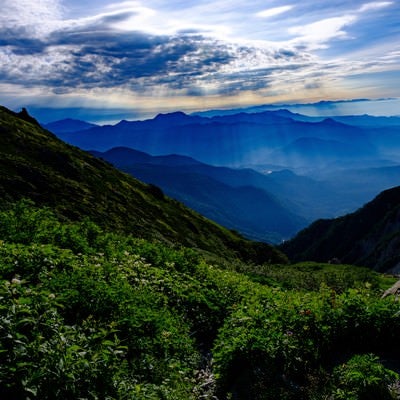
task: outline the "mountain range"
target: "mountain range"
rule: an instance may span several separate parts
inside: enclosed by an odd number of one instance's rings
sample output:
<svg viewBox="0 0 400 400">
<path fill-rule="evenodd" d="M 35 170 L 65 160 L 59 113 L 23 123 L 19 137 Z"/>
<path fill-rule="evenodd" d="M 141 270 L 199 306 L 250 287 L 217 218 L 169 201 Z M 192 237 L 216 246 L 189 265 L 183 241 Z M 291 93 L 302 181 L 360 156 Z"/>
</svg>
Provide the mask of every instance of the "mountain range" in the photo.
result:
<svg viewBox="0 0 400 400">
<path fill-rule="evenodd" d="M 161 114 L 150 120 L 129 122 L 124 121 L 112 126 L 97 126 L 82 130 L 70 131 L 72 124 L 70 120 L 57 122 L 49 125 L 59 137 L 86 150 L 91 150 L 114 165 L 138 178 L 161 187 L 166 193 L 220 223 L 238 231 L 250 238 L 277 243 L 289 237 L 314 220 L 342 215 L 355 210 L 383 190 L 400 184 L 400 175 L 395 174 L 399 167 L 400 143 L 400 119 L 396 117 L 344 116 L 328 118 L 310 117 L 280 109 L 255 113 L 238 112 L 234 114 L 208 116 L 179 113 Z"/>
<path fill-rule="evenodd" d="M 279 174 L 264 175 L 250 169 L 233 169 L 225 167 L 216 167 L 199 162 L 189 157 L 176 155 L 162 156 L 152 156 L 148 154 L 127 148 L 119 147 L 103 152 L 91 152 L 97 156 L 108 161 L 115 166 L 145 182 L 155 184 L 161 187 L 166 194 L 181 201 L 191 208 L 228 228 L 238 230 L 247 237 L 254 239 L 277 243 L 292 236 L 310 221 L 305 218 L 294 213 L 299 207 L 291 203 L 284 194 L 284 184 L 279 184 L 275 176 Z"/>
<path fill-rule="evenodd" d="M 41 205 L 49 205 L 66 218 L 79 219 L 85 214 L 104 226 L 123 231 L 135 231 L 139 236 L 198 248 L 211 253 L 253 258 L 285 259 L 270 246 L 245 240 L 233 232 L 222 228 L 166 196 L 157 186 L 144 184 L 116 170 L 107 163 L 61 141 L 40 126 L 25 110 L 18 114 L 1 107 L 0 132 L 2 136 L 0 184 L 3 202 L 12 202 L 23 197 L 31 198 Z M 341 217 L 316 221 L 280 247 L 293 260 L 306 260 L 326 261 L 337 259 L 343 262 L 365 265 L 380 271 L 397 271 L 399 262 L 399 186 L 385 191 L 356 212 Z M 271 182 L 279 177 L 290 177 L 299 182 L 291 171 L 278 171 L 265 175 L 253 171 L 209 166 L 192 158 L 173 155 L 158 157 L 125 149 L 116 149 L 103 154 L 95 154 L 107 158 L 112 162 L 125 164 L 124 169 L 130 168 L 133 152 L 143 173 L 152 176 L 155 166 L 164 168 L 166 180 L 173 181 L 177 168 L 189 172 L 210 188 L 210 195 L 203 193 L 205 206 L 212 207 L 213 190 L 226 191 L 226 201 L 233 198 L 231 190 L 237 188 L 244 198 L 243 202 L 255 202 L 250 193 L 260 193 L 256 186 L 242 184 L 266 180 L 270 189 L 274 188 Z M 393 179 L 398 178 L 398 166 L 365 169 L 352 169 L 353 179 L 361 180 L 361 184 L 367 185 L 370 177 Z M 274 197 L 264 188 L 262 204 L 271 204 L 282 206 L 283 202 L 273 203 Z M 175 194 L 189 183 L 182 178 L 181 187 L 175 182 Z M 189 189 L 198 194 L 198 188 L 193 186 Z M 330 179 L 335 182 L 334 172 Z M 174 117 L 181 121 L 179 114 Z M 293 213 L 289 219 L 295 220 Z"/>
<path fill-rule="evenodd" d="M 178 202 L 165 196 L 159 188 L 152 185 L 147 185 L 117 170 L 108 163 L 63 142 L 42 127 L 24 111 L 20 113 L 15 113 L 0 106 L 0 198 L 3 204 L 12 203 L 22 198 L 29 198 L 41 206 L 49 206 L 65 219 L 81 220 L 87 217 L 106 229 L 128 233 L 133 233 L 137 236 L 178 246 L 187 246 L 213 255 L 252 260 L 256 262 L 271 260 L 285 263 L 285 257 L 272 247 L 264 243 L 251 242 L 209 220 Z"/>
<path fill-rule="evenodd" d="M 57 128 L 57 135 L 65 141 L 87 150 L 105 151 L 118 146 L 130 147 L 154 155 L 178 154 L 189 156 L 207 164 L 230 166 L 257 165 L 267 164 L 280 166 L 311 175 L 314 170 L 329 172 L 344 165 L 351 167 L 376 167 L 396 164 L 400 153 L 400 123 L 396 125 L 399 118 L 395 118 L 389 123 L 381 118 L 361 116 L 348 118 L 353 124 L 346 124 L 332 118 L 320 120 L 281 110 L 207 117 L 189 115 L 179 112 L 168 114 L 159 114 L 153 119 L 142 121 L 122 121 L 115 125 L 107 125 L 71 132 Z M 343 121 L 347 118 L 337 117 Z M 358 120 L 360 125 L 354 126 Z"/>
</svg>

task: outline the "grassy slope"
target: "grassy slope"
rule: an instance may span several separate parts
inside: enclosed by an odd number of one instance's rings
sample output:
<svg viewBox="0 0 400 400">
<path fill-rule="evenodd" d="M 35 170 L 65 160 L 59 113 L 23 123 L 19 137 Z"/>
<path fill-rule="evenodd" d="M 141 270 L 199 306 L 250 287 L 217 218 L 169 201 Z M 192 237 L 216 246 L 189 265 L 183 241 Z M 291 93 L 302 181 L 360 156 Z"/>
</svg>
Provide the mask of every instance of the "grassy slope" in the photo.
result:
<svg viewBox="0 0 400 400">
<path fill-rule="evenodd" d="M 37 204 L 51 206 L 61 215 L 70 219 L 77 220 L 88 217 L 105 228 L 122 232 L 128 232 L 140 237 L 196 248 L 221 256 L 234 257 L 257 261 L 284 261 L 284 256 L 268 245 L 246 241 L 240 237 L 185 207 L 177 201 L 164 197 L 158 190 L 114 169 L 111 165 L 95 158 L 87 153 L 66 144 L 38 125 L 26 114 L 18 115 L 1 106 L 0 111 L 0 194 L 3 201 L 10 202 L 26 197 L 34 200 Z"/>
</svg>

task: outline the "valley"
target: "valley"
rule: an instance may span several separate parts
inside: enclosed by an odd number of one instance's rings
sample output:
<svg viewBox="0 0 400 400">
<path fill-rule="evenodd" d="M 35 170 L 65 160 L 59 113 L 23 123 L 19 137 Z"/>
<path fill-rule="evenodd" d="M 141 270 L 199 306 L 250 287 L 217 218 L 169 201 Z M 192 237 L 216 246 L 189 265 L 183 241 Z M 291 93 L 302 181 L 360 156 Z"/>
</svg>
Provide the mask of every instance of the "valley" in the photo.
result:
<svg viewBox="0 0 400 400">
<path fill-rule="evenodd" d="M 72 130 L 70 121 L 47 125 L 62 139 L 91 152 L 143 181 L 157 185 L 167 194 L 230 229 L 237 230 L 248 238 L 277 244 L 292 237 L 316 219 L 337 217 L 355 211 L 382 191 L 400 184 L 399 168 L 400 144 L 400 118 L 392 117 L 355 116 L 311 117 L 286 110 L 270 110 L 258 112 L 232 112 L 228 114 L 190 115 L 179 112 L 158 115 L 152 119 L 141 121 L 123 121 L 113 126 L 97 126 L 82 130 Z"/>
</svg>

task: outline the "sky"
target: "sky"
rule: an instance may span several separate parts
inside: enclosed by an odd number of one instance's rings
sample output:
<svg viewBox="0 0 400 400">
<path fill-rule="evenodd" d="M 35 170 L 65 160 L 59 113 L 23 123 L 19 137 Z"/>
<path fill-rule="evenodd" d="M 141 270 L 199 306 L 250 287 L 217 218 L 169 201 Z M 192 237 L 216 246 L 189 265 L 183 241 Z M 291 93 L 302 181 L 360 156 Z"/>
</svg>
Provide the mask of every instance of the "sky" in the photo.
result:
<svg viewBox="0 0 400 400">
<path fill-rule="evenodd" d="M 117 120 L 123 118 L 138 119 L 164 112 L 180 110 L 187 112 L 219 108 L 230 108 L 273 103 L 310 103 L 325 100 L 368 98 L 373 99 L 400 98 L 400 1 L 318 0 L 287 1 L 265 0 L 155 0 L 114 2 L 110 0 L 2 0 L 2 12 L 0 16 L 0 104 L 15 109 L 27 107 L 35 112 L 46 110 L 48 120 L 76 116 L 96 122 Z M 400 110 L 390 109 L 385 112 L 400 115 Z"/>
</svg>

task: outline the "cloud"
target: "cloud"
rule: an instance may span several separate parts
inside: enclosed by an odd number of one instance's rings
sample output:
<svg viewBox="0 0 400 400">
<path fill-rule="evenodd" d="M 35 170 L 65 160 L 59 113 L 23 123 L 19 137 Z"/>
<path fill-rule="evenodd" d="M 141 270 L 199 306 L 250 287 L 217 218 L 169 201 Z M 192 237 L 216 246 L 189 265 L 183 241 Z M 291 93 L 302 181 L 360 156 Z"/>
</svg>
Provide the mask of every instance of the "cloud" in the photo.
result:
<svg viewBox="0 0 400 400">
<path fill-rule="evenodd" d="M 393 4 L 393 2 L 391 1 L 385 1 L 383 2 L 373 2 L 367 3 L 361 6 L 358 11 L 361 12 L 372 11 L 387 7 Z"/>
<path fill-rule="evenodd" d="M 291 5 L 285 5 L 287 6 L 282 6 L 268 9 L 261 11 L 256 14 L 257 17 L 266 18 L 268 18 L 276 16 L 289 11 L 294 7 Z"/>
<path fill-rule="evenodd" d="M 172 97 L 179 107 L 187 103 L 193 106 L 200 96 L 206 97 L 209 105 L 218 98 L 229 97 L 234 101 L 249 101 L 276 95 L 300 96 L 308 91 L 316 92 L 339 87 L 339 83 L 351 76 L 368 71 L 377 73 L 399 65 L 398 49 L 385 39 L 397 31 L 396 16 L 392 9 L 385 10 L 395 2 L 383 1 L 351 4 L 341 1 L 316 3 L 309 0 L 296 4 L 263 9 L 265 2 L 258 0 L 250 4 L 237 0 L 200 1 L 196 3 L 179 1 L 179 9 L 176 2 L 151 1 L 145 5 L 139 1 L 125 1 L 104 7 L 105 1 L 84 3 L 86 16 L 68 20 L 59 0 L 4 0 L 6 13 L 0 14 L 0 84 L 15 87 L 15 95 L 23 91 L 35 97 L 65 99 L 69 101 L 113 102 L 135 104 L 146 101 L 148 105 L 159 106 L 164 100 L 170 108 Z M 387 42 L 387 49 L 383 51 L 382 42 Z M 375 53 L 371 53 L 373 41 L 376 49 Z M 379 15 L 379 24 L 375 26 Z M 268 18 L 267 24 L 262 18 Z"/>
<path fill-rule="evenodd" d="M 310 49 L 326 48 L 326 43 L 333 39 L 342 39 L 347 37 L 347 32 L 343 29 L 350 24 L 356 21 L 357 18 L 353 15 L 345 15 L 343 16 L 324 19 L 302 26 L 296 26 L 289 29 L 289 33 L 298 36 L 293 41 L 293 43 L 302 44 L 306 45 Z"/>
<path fill-rule="evenodd" d="M 301 69 L 303 64 L 309 62 L 309 56 L 291 48 L 270 48 L 239 44 L 220 40 L 192 31 L 176 34 L 153 34 L 142 31 L 121 31 L 114 26 L 136 15 L 132 8 L 116 12 L 106 13 L 61 24 L 61 28 L 52 31 L 45 37 L 31 39 L 19 26 L 10 27 L 0 41 L 0 80 L 5 83 L 15 83 L 31 87 L 46 87 L 54 93 L 67 93 L 79 89 L 88 90 L 118 87 L 146 95 L 156 92 L 165 94 L 174 93 L 178 95 L 195 94 L 231 94 L 238 93 L 242 90 L 259 90 L 268 87 L 277 71 Z"/>
<path fill-rule="evenodd" d="M 2 0 L 0 19 L 0 26 L 2 31 L 10 30 L 21 36 L 26 35 L 30 37 L 43 37 L 53 30 L 62 17 L 62 6 L 58 0 L 38 0 L 34 1 L 28 0 Z"/>
</svg>

